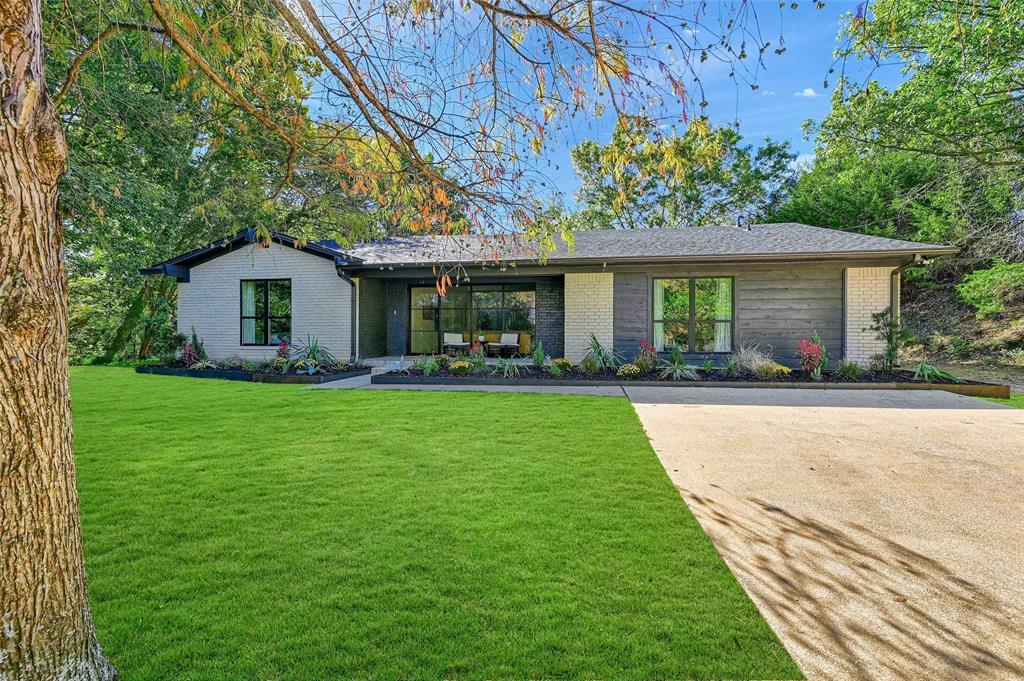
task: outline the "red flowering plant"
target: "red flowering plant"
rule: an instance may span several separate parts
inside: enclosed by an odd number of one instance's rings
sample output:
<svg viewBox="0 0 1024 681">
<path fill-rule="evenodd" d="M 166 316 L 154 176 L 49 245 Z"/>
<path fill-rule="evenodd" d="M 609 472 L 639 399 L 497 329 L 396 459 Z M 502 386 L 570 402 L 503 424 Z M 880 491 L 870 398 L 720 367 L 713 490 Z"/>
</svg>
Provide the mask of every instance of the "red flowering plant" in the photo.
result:
<svg viewBox="0 0 1024 681">
<path fill-rule="evenodd" d="M 277 358 L 286 359 L 290 359 L 290 346 L 287 340 L 281 340 L 277 347 L 276 356 Z"/>
<path fill-rule="evenodd" d="M 188 369 L 199 362 L 199 357 L 197 352 L 191 341 L 188 341 L 184 347 L 179 357 L 180 362 Z"/>
<path fill-rule="evenodd" d="M 803 371 L 810 375 L 815 380 L 820 380 L 822 377 L 822 372 L 827 364 L 828 358 L 826 349 L 819 335 L 815 330 L 810 340 L 806 339 L 801 339 L 796 355 L 800 360 Z"/>
<path fill-rule="evenodd" d="M 643 373 L 649 373 L 655 371 L 659 362 L 660 356 L 654 345 L 646 341 L 642 341 L 639 346 L 639 350 L 633 363 Z"/>
</svg>

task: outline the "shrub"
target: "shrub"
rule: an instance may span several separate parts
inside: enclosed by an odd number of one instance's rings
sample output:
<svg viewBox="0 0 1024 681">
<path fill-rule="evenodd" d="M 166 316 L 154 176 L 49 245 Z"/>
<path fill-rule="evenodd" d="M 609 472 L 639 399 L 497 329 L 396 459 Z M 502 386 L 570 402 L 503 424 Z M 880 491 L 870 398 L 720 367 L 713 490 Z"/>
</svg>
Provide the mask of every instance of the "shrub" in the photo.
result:
<svg viewBox="0 0 1024 681">
<path fill-rule="evenodd" d="M 661 377 L 677 381 L 686 380 L 698 380 L 698 375 L 695 370 L 687 365 L 682 351 L 678 346 L 674 346 L 668 359 L 662 361 Z"/>
<path fill-rule="evenodd" d="M 760 349 L 759 345 L 742 345 L 732 354 L 731 358 L 735 363 L 737 374 L 756 374 L 758 366 L 772 361 L 770 351 L 767 352 Z"/>
<path fill-rule="evenodd" d="M 551 361 L 551 369 L 557 368 L 561 372 L 566 373 L 571 372 L 574 366 L 572 362 L 565 358 L 559 358 Z"/>
<path fill-rule="evenodd" d="M 434 358 L 437 364 L 440 369 L 449 369 L 452 362 L 452 357 L 446 354 L 438 354 Z"/>
<path fill-rule="evenodd" d="M 955 287 L 962 300 L 976 309 L 978 318 L 991 317 L 1004 311 L 1006 305 L 1017 299 L 1024 298 L 1024 263 L 1009 264 L 1002 260 L 995 259 L 991 268 L 975 271 L 968 275 Z"/>
<path fill-rule="evenodd" d="M 863 370 L 860 365 L 855 362 L 849 361 L 843 361 L 838 367 L 835 372 L 836 377 L 845 380 L 855 380 L 861 377 Z"/>
<path fill-rule="evenodd" d="M 500 374 L 505 378 L 518 378 L 520 374 L 520 365 L 516 362 L 514 358 L 499 358 L 492 373 Z"/>
<path fill-rule="evenodd" d="M 616 372 L 617 377 L 625 379 L 634 379 L 641 375 L 641 369 L 635 364 L 631 363 L 627 363 L 619 367 Z"/>
<path fill-rule="evenodd" d="M 320 345 L 317 336 L 307 336 L 306 343 L 294 343 L 291 347 L 295 349 L 297 359 L 312 360 L 318 364 L 333 365 L 339 364 L 336 359 L 325 347 Z"/>
<path fill-rule="evenodd" d="M 425 377 L 437 372 L 440 366 L 436 358 L 431 355 L 420 355 L 413 363 L 412 368 L 421 371 Z"/>
<path fill-rule="evenodd" d="M 180 362 L 186 367 L 190 367 L 200 361 L 201 359 L 195 349 L 195 347 L 191 341 L 188 341 L 185 345 L 179 357 Z"/>
<path fill-rule="evenodd" d="M 591 334 L 589 344 L 589 350 L 583 361 L 589 360 L 596 369 L 593 373 L 605 369 L 614 369 L 624 363 L 622 356 L 618 353 L 605 349 L 601 344 L 594 334 Z M 583 362 L 581 362 L 581 369 L 583 366 Z"/>
<path fill-rule="evenodd" d="M 739 367 L 736 358 L 732 356 L 730 356 L 725 363 L 722 370 L 724 375 L 731 378 L 737 377 L 740 373 Z"/>
<path fill-rule="evenodd" d="M 917 366 L 914 375 L 914 379 L 930 383 L 935 382 L 962 383 L 963 379 L 939 368 L 921 361 Z"/>
<path fill-rule="evenodd" d="M 532 363 L 535 368 L 542 368 L 546 362 L 546 358 L 543 347 L 542 341 L 538 339 L 536 346 L 533 351 L 532 356 Z"/>
<path fill-rule="evenodd" d="M 220 368 L 218 364 L 212 360 L 206 359 L 201 359 L 189 366 L 190 369 L 197 370 L 207 370 L 216 369 Z"/>
<path fill-rule="evenodd" d="M 198 336 L 193 325 L 191 336 L 191 344 L 198 359 L 199 360 L 205 360 L 209 358 L 206 352 L 202 341 Z"/>
<path fill-rule="evenodd" d="M 633 364 L 638 367 L 641 373 L 650 373 L 656 370 L 660 359 L 659 354 L 653 344 L 644 341 L 640 343 L 639 350 Z"/>
<path fill-rule="evenodd" d="M 824 350 L 821 344 L 813 340 L 801 339 L 796 355 L 799 358 L 802 370 L 816 380 L 820 380 L 822 367 L 824 360 Z"/>
<path fill-rule="evenodd" d="M 883 352 L 872 357 L 873 364 L 879 371 L 890 373 L 898 366 L 902 351 L 911 338 L 910 332 L 903 329 L 898 316 L 894 315 L 890 306 L 885 309 L 872 315 L 873 323 L 869 328 L 876 333 L 876 339 L 883 341 L 884 347 Z"/>
<path fill-rule="evenodd" d="M 709 359 L 704 361 L 701 367 L 704 372 L 710 372 L 714 371 L 715 367 L 714 362 Z"/>
<path fill-rule="evenodd" d="M 579 370 L 586 375 L 593 375 L 598 373 L 601 371 L 601 367 L 596 359 L 588 354 L 579 364 Z"/>
<path fill-rule="evenodd" d="M 462 376 L 470 374 L 473 370 L 473 366 L 470 362 L 463 360 L 455 360 L 449 365 L 448 369 L 453 375 Z"/>
<path fill-rule="evenodd" d="M 276 355 L 277 357 L 286 359 L 290 358 L 290 346 L 287 340 L 282 340 L 278 345 Z"/>
<path fill-rule="evenodd" d="M 758 365 L 755 370 L 755 374 L 762 378 L 780 378 L 788 376 L 793 372 L 790 368 L 773 361 L 767 361 Z"/>
<path fill-rule="evenodd" d="M 243 360 L 241 363 L 241 369 L 245 371 L 252 372 L 258 371 L 260 368 L 260 363 L 255 361 L 249 360 Z"/>
<path fill-rule="evenodd" d="M 285 373 L 288 371 L 290 362 L 287 358 L 275 357 L 267 361 L 269 371 L 280 373 Z"/>
</svg>

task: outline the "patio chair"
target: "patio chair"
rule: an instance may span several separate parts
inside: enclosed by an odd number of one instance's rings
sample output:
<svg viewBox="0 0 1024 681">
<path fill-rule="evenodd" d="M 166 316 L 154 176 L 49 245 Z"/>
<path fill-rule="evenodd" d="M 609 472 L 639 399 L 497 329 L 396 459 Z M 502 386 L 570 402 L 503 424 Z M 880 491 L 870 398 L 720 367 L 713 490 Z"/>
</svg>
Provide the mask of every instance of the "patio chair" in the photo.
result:
<svg viewBox="0 0 1024 681">
<path fill-rule="evenodd" d="M 505 350 L 516 351 L 520 347 L 519 338 L 519 334 L 513 333 L 502 333 L 498 342 L 492 342 L 488 343 L 488 349 L 494 349 L 500 356 Z"/>
<path fill-rule="evenodd" d="M 470 347 L 470 343 L 463 340 L 462 334 L 456 333 L 443 333 L 443 349 L 454 348 L 460 350 L 465 350 Z"/>
</svg>

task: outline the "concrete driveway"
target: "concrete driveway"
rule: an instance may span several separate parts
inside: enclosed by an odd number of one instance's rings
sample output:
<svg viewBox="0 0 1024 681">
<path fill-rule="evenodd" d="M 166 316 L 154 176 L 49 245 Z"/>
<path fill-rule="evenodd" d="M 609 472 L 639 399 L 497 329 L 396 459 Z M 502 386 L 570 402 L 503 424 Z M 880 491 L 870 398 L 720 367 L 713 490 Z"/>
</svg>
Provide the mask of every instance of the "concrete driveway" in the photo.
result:
<svg viewBox="0 0 1024 681">
<path fill-rule="evenodd" d="M 806 675 L 815 679 L 1024 679 L 1024 412 L 942 392 L 629 388 L 625 389 L 669 475 L 719 551 Z"/>
</svg>

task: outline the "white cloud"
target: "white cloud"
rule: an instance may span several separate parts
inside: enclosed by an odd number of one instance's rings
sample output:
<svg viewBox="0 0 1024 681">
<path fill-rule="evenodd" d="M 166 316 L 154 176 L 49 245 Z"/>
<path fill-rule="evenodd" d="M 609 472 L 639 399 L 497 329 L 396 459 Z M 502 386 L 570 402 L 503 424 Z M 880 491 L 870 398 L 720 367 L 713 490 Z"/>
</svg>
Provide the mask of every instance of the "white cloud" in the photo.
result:
<svg viewBox="0 0 1024 681">
<path fill-rule="evenodd" d="M 775 96 L 776 94 L 777 93 L 773 90 L 763 90 L 761 94 L 762 94 L 762 96 L 768 97 Z"/>
<path fill-rule="evenodd" d="M 794 96 L 799 97 L 805 97 L 812 98 L 820 96 L 812 87 L 807 87 L 803 89 L 794 93 Z"/>
</svg>

